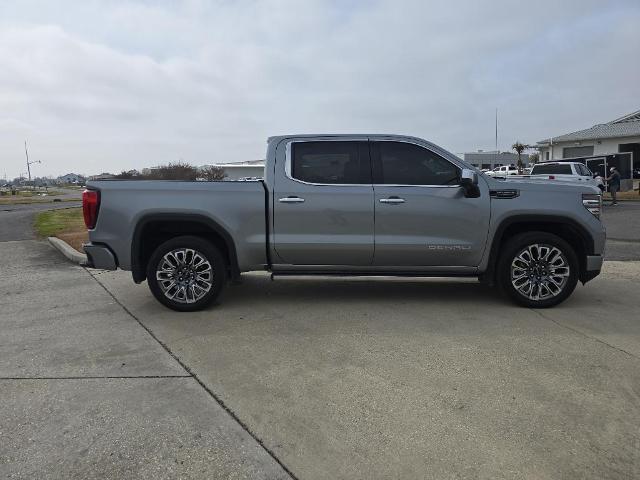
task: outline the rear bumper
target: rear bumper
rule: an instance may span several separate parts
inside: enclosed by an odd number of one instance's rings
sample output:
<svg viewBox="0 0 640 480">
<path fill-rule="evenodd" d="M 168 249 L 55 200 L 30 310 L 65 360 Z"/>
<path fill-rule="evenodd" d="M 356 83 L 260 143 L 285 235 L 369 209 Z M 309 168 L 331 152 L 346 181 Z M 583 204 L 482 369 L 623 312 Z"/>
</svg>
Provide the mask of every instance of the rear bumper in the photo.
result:
<svg viewBox="0 0 640 480">
<path fill-rule="evenodd" d="M 116 257 L 110 249 L 104 245 L 97 245 L 91 243 L 82 245 L 87 255 L 87 267 L 108 270 L 115 270 L 118 266 Z"/>
<path fill-rule="evenodd" d="M 584 271 L 581 274 L 580 279 L 583 284 L 591 280 L 600 274 L 603 262 L 603 256 L 599 255 L 587 255 L 586 258 Z"/>
</svg>

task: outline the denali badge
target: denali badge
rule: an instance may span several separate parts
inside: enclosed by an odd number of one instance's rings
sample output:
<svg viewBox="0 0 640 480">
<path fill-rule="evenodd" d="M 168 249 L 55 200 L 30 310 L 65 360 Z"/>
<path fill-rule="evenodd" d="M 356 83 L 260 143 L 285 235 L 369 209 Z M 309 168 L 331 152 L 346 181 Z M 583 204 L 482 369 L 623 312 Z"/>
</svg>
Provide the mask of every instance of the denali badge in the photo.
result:
<svg viewBox="0 0 640 480">
<path fill-rule="evenodd" d="M 455 251 L 466 251 L 471 250 L 471 246 L 465 245 L 426 245 L 427 249 L 432 250 Z"/>
</svg>

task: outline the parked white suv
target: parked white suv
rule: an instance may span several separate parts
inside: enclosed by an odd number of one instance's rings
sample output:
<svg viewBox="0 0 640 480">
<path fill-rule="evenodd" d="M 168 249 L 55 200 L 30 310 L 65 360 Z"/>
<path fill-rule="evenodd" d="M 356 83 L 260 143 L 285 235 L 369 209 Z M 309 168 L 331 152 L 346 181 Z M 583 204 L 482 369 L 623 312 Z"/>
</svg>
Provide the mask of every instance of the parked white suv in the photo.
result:
<svg viewBox="0 0 640 480">
<path fill-rule="evenodd" d="M 597 186 L 592 173 L 585 165 L 579 162 L 542 162 L 534 165 L 531 172 L 531 177 L 544 179 L 565 181 L 578 182 Z"/>
<path fill-rule="evenodd" d="M 493 177 L 501 177 L 509 175 L 516 175 L 519 173 L 517 167 L 513 165 L 503 166 L 496 167 L 492 170 L 485 172 L 486 175 Z"/>
</svg>

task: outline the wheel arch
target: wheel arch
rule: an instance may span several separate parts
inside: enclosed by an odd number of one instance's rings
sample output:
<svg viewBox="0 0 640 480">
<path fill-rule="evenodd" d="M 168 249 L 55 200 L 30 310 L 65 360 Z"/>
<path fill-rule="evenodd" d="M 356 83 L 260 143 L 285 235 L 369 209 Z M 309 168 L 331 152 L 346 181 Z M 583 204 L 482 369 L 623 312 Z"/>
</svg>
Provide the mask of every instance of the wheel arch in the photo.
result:
<svg viewBox="0 0 640 480">
<path fill-rule="evenodd" d="M 155 249 L 166 240 L 183 235 L 194 235 L 207 239 L 219 249 L 227 262 L 230 278 L 237 281 L 240 277 L 240 271 L 237 256 L 237 250 L 232 237 L 229 232 L 214 220 L 206 216 L 198 214 L 156 213 L 143 216 L 137 223 L 134 229 L 131 246 L 131 269 L 134 282 L 140 283 L 146 279 L 146 269 L 149 258 Z"/>
<path fill-rule="evenodd" d="M 564 216 L 546 215 L 517 215 L 503 220 L 496 229 L 491 246 L 486 270 L 482 275 L 482 279 L 493 285 L 496 280 L 496 269 L 501 249 L 509 239 L 516 235 L 530 231 L 541 231 L 557 235 L 574 248 L 579 261 L 579 278 L 582 283 L 586 283 L 586 256 L 594 252 L 594 240 L 585 228 L 573 219 Z"/>
</svg>

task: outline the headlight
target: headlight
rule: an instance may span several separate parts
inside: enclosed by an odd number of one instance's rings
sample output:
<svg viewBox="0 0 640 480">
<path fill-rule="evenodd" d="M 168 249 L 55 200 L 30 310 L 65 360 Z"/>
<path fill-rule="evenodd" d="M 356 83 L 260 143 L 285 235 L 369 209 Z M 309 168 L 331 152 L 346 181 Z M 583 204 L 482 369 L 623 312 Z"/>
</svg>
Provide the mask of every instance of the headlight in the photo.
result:
<svg viewBox="0 0 640 480">
<path fill-rule="evenodd" d="M 585 208 L 591 212 L 596 218 L 600 218 L 600 214 L 602 209 L 602 196 L 598 194 L 582 194 L 582 202 Z"/>
</svg>

